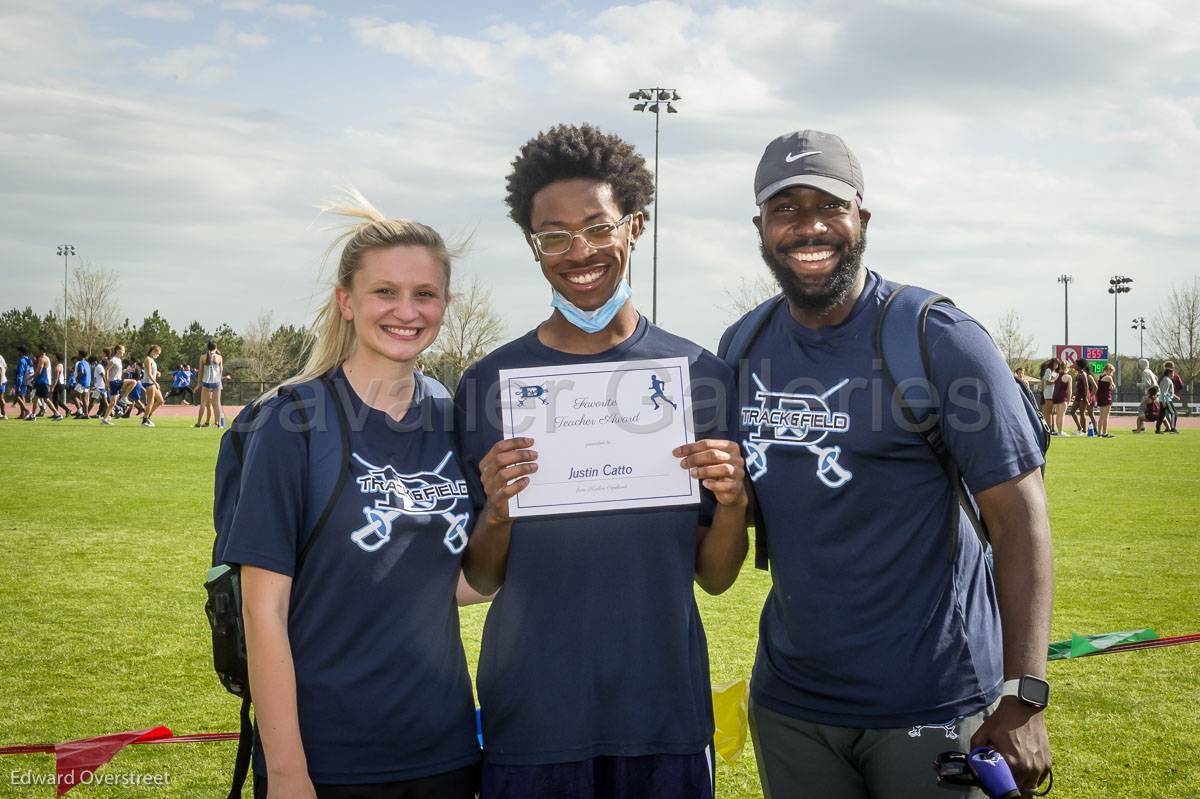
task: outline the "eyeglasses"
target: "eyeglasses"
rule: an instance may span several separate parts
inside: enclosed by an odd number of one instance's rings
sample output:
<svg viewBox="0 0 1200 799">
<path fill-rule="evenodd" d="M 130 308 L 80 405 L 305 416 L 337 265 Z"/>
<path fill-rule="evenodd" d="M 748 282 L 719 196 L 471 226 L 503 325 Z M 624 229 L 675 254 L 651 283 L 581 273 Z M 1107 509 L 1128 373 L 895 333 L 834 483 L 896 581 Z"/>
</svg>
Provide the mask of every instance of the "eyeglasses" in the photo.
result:
<svg viewBox="0 0 1200 799">
<path fill-rule="evenodd" d="M 544 256 L 564 254 L 571 249 L 575 237 L 582 237 L 589 246 L 596 249 L 609 247 L 614 244 L 616 230 L 631 220 L 633 214 L 627 214 L 616 222 L 595 224 L 575 231 L 551 231 L 535 233 L 530 235 L 539 253 Z"/>
</svg>

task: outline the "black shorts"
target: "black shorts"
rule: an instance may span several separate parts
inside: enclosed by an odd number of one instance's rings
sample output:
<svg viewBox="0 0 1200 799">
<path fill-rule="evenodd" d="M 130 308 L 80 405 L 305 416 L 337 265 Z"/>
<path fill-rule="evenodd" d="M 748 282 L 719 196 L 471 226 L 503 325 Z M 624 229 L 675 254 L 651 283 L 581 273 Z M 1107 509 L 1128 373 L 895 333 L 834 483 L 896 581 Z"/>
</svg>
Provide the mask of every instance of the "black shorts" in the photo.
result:
<svg viewBox="0 0 1200 799">
<path fill-rule="evenodd" d="M 40 399 L 48 399 L 50 395 L 49 386 L 40 383 L 34 385 L 35 396 Z"/>
<path fill-rule="evenodd" d="M 340 785 L 318 784 L 314 786 L 318 799 L 476 799 L 479 791 L 480 767 L 476 764 L 464 768 L 425 777 L 395 782 L 354 785 Z M 255 774 L 253 792 L 255 799 L 267 799 L 267 777 Z"/>
<path fill-rule="evenodd" d="M 857 799 L 866 795 L 891 799 L 927 799 L 944 796 L 948 799 L 971 799 L 984 796 L 980 790 L 940 785 L 931 765 L 942 751 L 969 751 L 971 738 L 996 705 L 959 718 L 900 728 L 865 729 L 834 726 L 799 720 L 765 708 L 750 700 L 749 721 L 764 799 L 791 799 L 795 797 L 820 797 L 824 799 Z"/>
<path fill-rule="evenodd" d="M 658 799 L 712 799 L 715 795 L 715 777 L 711 746 L 701 752 L 689 755 L 658 754 L 632 757 L 611 756 L 566 763 L 524 766 L 484 764 L 481 797 L 485 799 L 556 799 L 561 796 L 576 799 L 626 799 L 631 796 Z"/>
</svg>

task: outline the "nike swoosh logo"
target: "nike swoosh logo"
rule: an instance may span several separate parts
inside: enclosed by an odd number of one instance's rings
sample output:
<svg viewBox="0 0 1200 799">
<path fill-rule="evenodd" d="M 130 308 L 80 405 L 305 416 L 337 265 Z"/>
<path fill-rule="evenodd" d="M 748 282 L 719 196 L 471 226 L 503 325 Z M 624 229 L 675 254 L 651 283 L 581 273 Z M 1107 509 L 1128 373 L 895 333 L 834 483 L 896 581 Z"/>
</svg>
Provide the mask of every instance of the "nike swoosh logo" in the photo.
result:
<svg viewBox="0 0 1200 799">
<path fill-rule="evenodd" d="M 785 158 L 786 163 L 791 163 L 805 157 L 815 155 L 822 154 L 822 151 L 809 151 L 796 154 L 789 153 Z"/>
</svg>

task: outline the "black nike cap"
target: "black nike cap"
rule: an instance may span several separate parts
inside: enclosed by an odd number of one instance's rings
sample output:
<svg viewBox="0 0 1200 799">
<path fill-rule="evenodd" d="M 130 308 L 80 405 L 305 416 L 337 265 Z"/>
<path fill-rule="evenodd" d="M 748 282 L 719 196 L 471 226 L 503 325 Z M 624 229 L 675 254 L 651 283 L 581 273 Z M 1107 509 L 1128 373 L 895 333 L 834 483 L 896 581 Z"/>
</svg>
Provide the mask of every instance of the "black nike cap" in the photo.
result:
<svg viewBox="0 0 1200 799">
<path fill-rule="evenodd" d="M 854 200 L 861 204 L 864 192 L 864 183 L 861 165 L 854 154 L 839 136 L 815 130 L 803 130 L 789 133 L 774 139 L 766 148 L 756 171 L 754 187 L 756 205 L 760 205 L 783 189 L 793 186 L 805 186 L 820 190 L 845 201 Z"/>
</svg>

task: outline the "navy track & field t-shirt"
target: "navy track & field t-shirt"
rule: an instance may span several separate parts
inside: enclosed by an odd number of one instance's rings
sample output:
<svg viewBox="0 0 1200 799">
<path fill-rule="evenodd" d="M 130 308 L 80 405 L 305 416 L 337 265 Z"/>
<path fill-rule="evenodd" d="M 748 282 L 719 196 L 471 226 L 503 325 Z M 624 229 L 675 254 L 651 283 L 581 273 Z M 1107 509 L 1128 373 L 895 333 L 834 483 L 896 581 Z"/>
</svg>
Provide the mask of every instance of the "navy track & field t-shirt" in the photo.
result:
<svg viewBox="0 0 1200 799">
<path fill-rule="evenodd" d="M 945 721 L 977 711 L 998 697 L 1003 677 L 1000 621 L 993 580 L 981 547 L 929 445 L 894 415 L 873 337 L 881 307 L 895 286 L 869 271 L 863 294 L 843 324 L 810 329 L 799 325 L 781 302 L 752 344 L 737 378 L 742 446 L 758 503 L 764 517 L 773 584 L 761 615 L 759 645 L 751 684 L 754 701 L 771 710 L 811 722 L 858 728 L 891 728 Z M 978 493 L 1044 464 L 1012 375 L 987 332 L 964 311 L 936 304 L 928 315 L 927 336 L 931 380 L 941 401 L 941 431 L 972 492 Z"/>
<path fill-rule="evenodd" d="M 713 725 L 706 639 L 693 593 L 698 526 L 711 524 L 715 499 L 703 490 L 701 505 L 519 519 L 513 522 L 505 581 L 486 618 L 477 677 L 487 763 L 529 765 L 579 761 L 594 757 L 700 753 L 711 741 Z M 498 376 L 499 369 L 687 356 L 689 360 L 696 436 L 728 438 L 731 372 L 720 360 L 697 345 L 655 327 L 642 316 L 632 336 L 611 350 L 593 355 L 572 355 L 544 346 L 534 330 L 488 355 L 465 373 L 455 396 L 455 428 L 468 477 L 477 481 L 479 462 L 502 436 Z"/>
<path fill-rule="evenodd" d="M 293 586 L 287 627 L 295 666 L 300 730 L 309 769 L 314 783 L 357 784 L 407 780 L 454 770 L 479 760 L 472 693 L 461 641 L 455 591 L 473 508 L 448 428 L 451 402 L 430 397 L 417 401 L 400 422 L 361 403 L 339 370 L 333 382 L 345 405 L 350 425 L 351 458 L 345 487 Z M 268 419 L 251 437 L 245 456 L 241 495 L 222 560 L 291 576 L 303 541 L 307 453 L 305 436 L 283 423 L 288 397 L 276 397 L 259 412 Z M 267 773 L 256 729 L 254 770 Z"/>
</svg>

